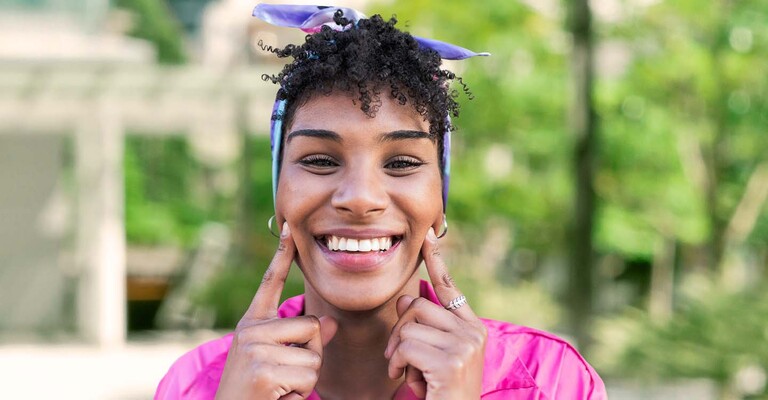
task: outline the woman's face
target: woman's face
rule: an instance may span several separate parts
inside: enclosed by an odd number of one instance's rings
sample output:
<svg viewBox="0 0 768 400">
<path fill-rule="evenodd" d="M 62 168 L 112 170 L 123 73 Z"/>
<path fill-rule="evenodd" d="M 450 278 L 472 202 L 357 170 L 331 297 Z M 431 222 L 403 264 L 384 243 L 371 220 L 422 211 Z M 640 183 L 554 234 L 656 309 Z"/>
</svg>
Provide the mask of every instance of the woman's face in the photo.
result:
<svg viewBox="0 0 768 400">
<path fill-rule="evenodd" d="M 370 310 L 383 304 L 398 294 L 414 276 L 420 260 L 420 250 L 429 227 L 438 228 L 442 222 L 441 178 L 436 145 L 427 135 L 430 126 L 409 104 L 401 105 L 384 96 L 374 119 L 366 116 L 351 95 L 336 91 L 330 96 L 318 95 L 296 110 L 292 123 L 287 127 L 283 158 L 277 195 L 277 221 L 287 220 L 297 246 L 299 265 L 311 290 L 333 306 L 345 310 Z"/>
</svg>

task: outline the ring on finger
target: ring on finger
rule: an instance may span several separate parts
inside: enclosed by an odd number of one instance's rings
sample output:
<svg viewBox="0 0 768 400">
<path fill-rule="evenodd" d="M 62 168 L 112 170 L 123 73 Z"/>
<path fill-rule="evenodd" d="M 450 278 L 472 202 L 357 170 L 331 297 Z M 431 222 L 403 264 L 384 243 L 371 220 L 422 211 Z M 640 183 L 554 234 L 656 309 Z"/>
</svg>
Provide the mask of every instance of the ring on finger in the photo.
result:
<svg viewBox="0 0 768 400">
<path fill-rule="evenodd" d="M 467 304 L 467 300 L 465 296 L 461 295 L 451 300 L 445 308 L 445 309 L 453 311 L 461 307 L 466 304 Z"/>
</svg>

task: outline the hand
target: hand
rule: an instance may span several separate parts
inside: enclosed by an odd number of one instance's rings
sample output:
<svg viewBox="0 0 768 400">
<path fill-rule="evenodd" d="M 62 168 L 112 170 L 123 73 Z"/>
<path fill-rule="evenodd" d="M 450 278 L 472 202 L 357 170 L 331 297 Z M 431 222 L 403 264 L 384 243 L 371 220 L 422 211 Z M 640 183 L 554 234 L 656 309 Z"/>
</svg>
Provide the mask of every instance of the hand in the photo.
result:
<svg viewBox="0 0 768 400">
<path fill-rule="evenodd" d="M 398 299 L 397 312 L 400 319 L 393 328 L 385 354 L 389 361 L 389 377 L 396 380 L 405 372 L 406 382 L 415 395 L 421 398 L 434 399 L 480 399 L 484 358 L 484 351 L 487 334 L 486 328 L 467 304 L 453 311 L 448 310 L 423 298 L 415 298 L 405 295 Z M 442 306 L 461 295 L 442 260 L 434 231 L 431 227 L 421 250 L 431 282 Z"/>
<path fill-rule="evenodd" d="M 283 226 L 279 246 L 248 309 L 237 326 L 227 358 L 216 399 L 252 399 L 289 400 L 306 398 L 310 395 L 316 384 L 322 362 L 323 347 L 331 340 L 337 329 L 337 322 L 329 317 L 302 316 L 293 318 L 278 319 L 277 309 L 281 295 L 296 249 L 286 221 Z"/>
</svg>

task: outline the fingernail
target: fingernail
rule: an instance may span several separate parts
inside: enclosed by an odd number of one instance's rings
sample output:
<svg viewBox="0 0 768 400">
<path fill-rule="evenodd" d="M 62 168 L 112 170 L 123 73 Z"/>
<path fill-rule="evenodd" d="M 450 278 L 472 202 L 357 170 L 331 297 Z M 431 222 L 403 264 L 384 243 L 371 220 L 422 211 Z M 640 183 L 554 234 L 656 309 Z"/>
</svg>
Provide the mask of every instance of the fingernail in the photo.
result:
<svg viewBox="0 0 768 400">
<path fill-rule="evenodd" d="M 283 238 L 287 237 L 290 232 L 288 225 L 286 220 L 283 225 L 281 233 L 281 237 Z"/>
<path fill-rule="evenodd" d="M 435 228 L 430 227 L 428 232 L 427 235 L 428 238 L 433 241 L 438 239 L 437 238 L 434 229 Z"/>
</svg>

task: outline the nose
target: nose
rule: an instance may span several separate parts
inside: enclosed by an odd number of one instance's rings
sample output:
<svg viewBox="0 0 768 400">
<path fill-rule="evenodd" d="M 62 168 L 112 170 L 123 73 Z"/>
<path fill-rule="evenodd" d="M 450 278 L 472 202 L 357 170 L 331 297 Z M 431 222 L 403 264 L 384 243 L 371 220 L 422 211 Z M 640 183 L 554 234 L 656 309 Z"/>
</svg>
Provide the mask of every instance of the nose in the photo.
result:
<svg viewBox="0 0 768 400">
<path fill-rule="evenodd" d="M 372 166 L 362 167 L 348 166 L 338 183 L 331 200 L 332 206 L 340 213 L 359 218 L 369 217 L 382 213 L 386 208 L 390 200 L 383 181 L 383 176 Z"/>
</svg>

